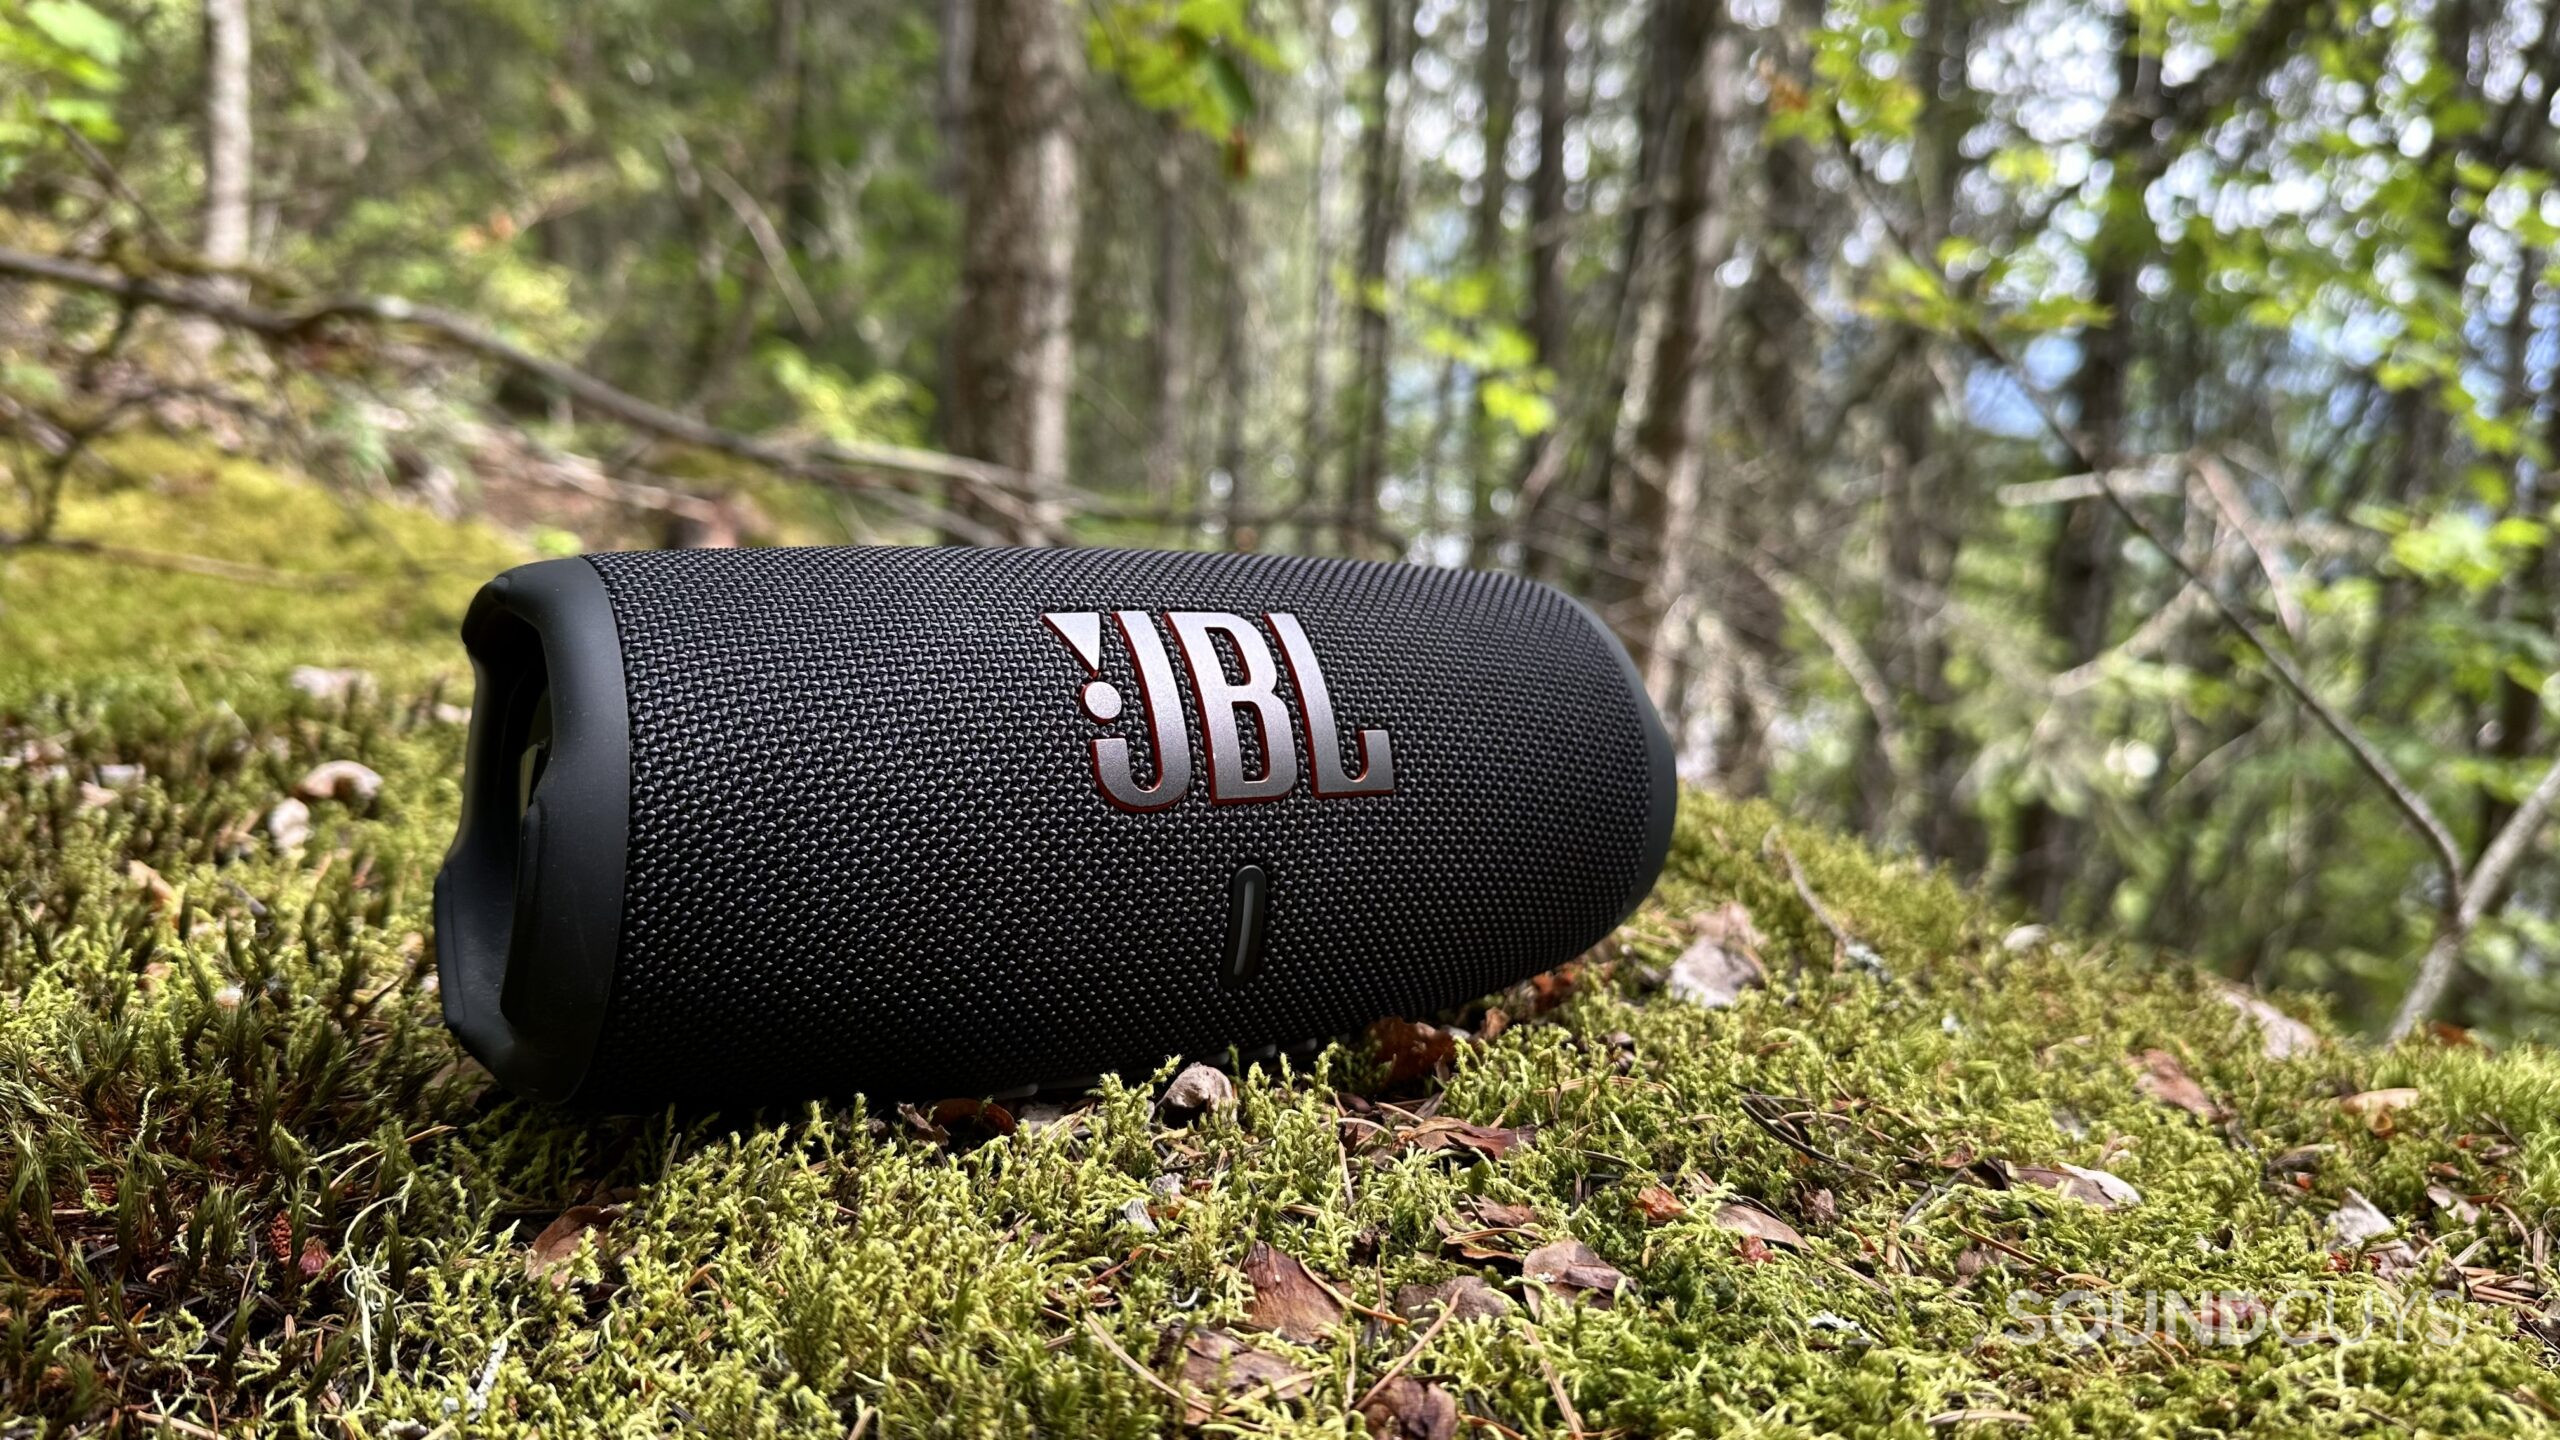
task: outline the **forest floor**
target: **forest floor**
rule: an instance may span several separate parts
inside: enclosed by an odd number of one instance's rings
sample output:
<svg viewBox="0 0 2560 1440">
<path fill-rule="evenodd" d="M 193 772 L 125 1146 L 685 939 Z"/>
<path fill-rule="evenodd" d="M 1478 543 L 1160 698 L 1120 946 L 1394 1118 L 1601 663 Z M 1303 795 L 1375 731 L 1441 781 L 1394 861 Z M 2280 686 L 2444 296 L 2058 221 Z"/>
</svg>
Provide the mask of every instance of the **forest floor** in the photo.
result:
<svg viewBox="0 0 2560 1440">
<path fill-rule="evenodd" d="M 1512 993 L 1225 1083 L 1171 1072 L 1003 1110 L 966 1104 L 595 1120 L 523 1105 L 495 1091 L 441 1029 L 427 938 L 429 881 L 453 825 L 465 682 L 451 627 L 477 581 L 532 552 L 518 540 L 143 439 L 112 452 L 127 481 L 74 495 L 62 532 L 154 555 L 26 551 L 0 559 L 0 1431 L 408 1437 L 516 1434 L 1355 1434 L 2494 1434 L 2560 1430 L 2542 1284 L 2560 1192 L 2560 1061 L 2441 1039 L 2387 1049 L 2333 1035 L 2311 1003 L 2257 1001 L 2179 965 L 2012 925 L 1944 878 L 1787 823 L 1769 807 L 1691 795 L 1657 896 L 1600 952 Z"/>
</svg>

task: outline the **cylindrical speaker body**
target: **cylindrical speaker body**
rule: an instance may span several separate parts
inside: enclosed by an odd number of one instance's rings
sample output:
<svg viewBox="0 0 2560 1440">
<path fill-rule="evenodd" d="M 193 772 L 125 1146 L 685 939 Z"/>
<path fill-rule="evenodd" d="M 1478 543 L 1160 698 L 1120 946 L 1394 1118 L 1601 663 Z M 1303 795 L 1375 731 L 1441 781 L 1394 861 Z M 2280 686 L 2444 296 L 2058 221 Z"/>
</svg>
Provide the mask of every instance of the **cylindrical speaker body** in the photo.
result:
<svg viewBox="0 0 2560 1440">
<path fill-rule="evenodd" d="M 1603 938 L 1647 893 L 1667 851 L 1675 794 L 1670 746 L 1626 655 L 1592 614 L 1556 591 L 1514 578 L 1399 565 L 1285 557 L 1086 550 L 848 548 L 607 553 L 524 566 L 484 586 L 463 628 L 477 671 L 463 826 L 437 886 L 438 951 L 447 1022 L 503 1081 L 536 1096 L 602 1106 L 847 1094 L 967 1095 L 1335 1034 L 1388 1014 L 1425 1014 L 1552 968 Z"/>
</svg>

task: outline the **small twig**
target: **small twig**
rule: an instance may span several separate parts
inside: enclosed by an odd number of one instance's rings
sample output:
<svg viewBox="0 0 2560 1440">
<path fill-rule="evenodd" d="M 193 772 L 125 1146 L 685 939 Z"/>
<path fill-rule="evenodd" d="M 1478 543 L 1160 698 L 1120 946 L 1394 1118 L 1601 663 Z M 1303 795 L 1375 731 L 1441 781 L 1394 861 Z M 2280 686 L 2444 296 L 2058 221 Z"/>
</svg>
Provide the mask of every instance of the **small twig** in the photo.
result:
<svg viewBox="0 0 2560 1440">
<path fill-rule="evenodd" d="M 1841 960 L 1858 948 L 1858 944 L 1832 916 L 1811 886 L 1791 849 L 1786 845 L 1778 828 L 1773 825 L 1763 838 L 1763 853 L 1774 851 L 1783 862 L 1797 894 L 1815 919 L 1832 937 L 1835 943 L 1833 966 L 1836 971 Z"/>
<path fill-rule="evenodd" d="M 153 210 L 129 184 L 118 169 L 78 128 L 58 117 L 51 122 L 80 156 L 83 162 L 110 192 L 134 210 L 156 246 L 173 254 L 182 250 Z"/>
<path fill-rule="evenodd" d="M 1171 1399 L 1187 1412 L 1193 1403 L 1191 1397 L 1136 1361 L 1109 1333 L 1097 1316 L 1088 1313 L 1085 1326 L 1094 1339 L 1136 1376 Z"/>
<path fill-rule="evenodd" d="M 1381 1373 L 1377 1380 L 1349 1408 L 1355 1411 L 1364 1409 L 1389 1383 L 1406 1369 L 1431 1343 L 1456 1314 L 1456 1304 L 1444 1302 L 1437 1316 L 1409 1349 Z"/>
<path fill-rule="evenodd" d="M 87 539 L 0 535 L 0 551 L 40 550 L 238 582 L 304 590 L 340 582 L 347 577 L 326 572 L 294 573 L 189 554 L 132 549 Z"/>
<path fill-rule="evenodd" d="M 1545 1380 L 1571 1435 L 1578 1438 L 1584 1435 L 1585 1429 L 1583 1422 L 1563 1385 L 1559 1374 L 1533 1328 L 1521 1331 L 1529 1347 L 1536 1356 Z"/>
</svg>

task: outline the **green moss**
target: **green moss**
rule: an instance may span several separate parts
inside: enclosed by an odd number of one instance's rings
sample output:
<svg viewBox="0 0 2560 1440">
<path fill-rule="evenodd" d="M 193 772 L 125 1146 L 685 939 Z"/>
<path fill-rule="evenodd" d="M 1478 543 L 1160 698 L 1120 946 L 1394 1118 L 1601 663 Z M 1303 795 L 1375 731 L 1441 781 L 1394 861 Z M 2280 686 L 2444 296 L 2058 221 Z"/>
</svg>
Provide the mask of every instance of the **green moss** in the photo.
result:
<svg viewBox="0 0 2560 1440">
<path fill-rule="evenodd" d="M 242 673 L 280 677 L 296 666 L 355 667 L 377 672 L 384 683 L 411 690 L 438 676 L 466 673 L 451 638 L 472 592 L 491 574 L 535 557 L 522 543 L 483 526 L 442 522 L 414 507 L 328 492 L 251 461 L 226 458 L 167 438 L 138 434 L 115 438 L 99 447 L 112 479 L 101 482 L 86 472 L 66 495 L 55 537 L 163 557 L 160 565 L 55 548 L 0 552 L 0 706 L 43 691 L 118 694 L 183 686 L 209 706 L 229 697 Z M 206 560 L 259 578 L 197 573 L 181 566 Z"/>
<path fill-rule="evenodd" d="M 458 664 L 448 631 L 469 584 L 517 556 L 498 538 L 334 500 L 248 466 L 224 466 L 202 492 L 169 480 L 80 501 L 70 532 L 356 579 L 305 593 L 40 554 L 8 561 L 5 754 L 40 743 L 0 784 L 0 1411 L 75 1430 L 179 1422 L 233 1434 L 1155 1434 L 1174 1427 L 1179 1330 L 1241 1323 L 1253 1294 L 1239 1263 L 1257 1239 L 1297 1254 L 1361 1306 L 1390 1311 L 1397 1288 L 1470 1270 L 1524 1294 L 1514 1269 L 1448 1248 L 1443 1228 L 1485 1201 L 1527 1206 L 1541 1238 L 1578 1238 L 1634 1282 L 1611 1310 L 1560 1305 L 1441 1328 L 1407 1365 L 1511 1431 L 1561 1433 L 1564 1395 L 1587 1428 L 1637 1434 L 2504 1433 L 2551 1430 L 2560 1387 L 2515 1309 L 2458 1295 L 2433 1313 L 2457 1335 L 2220 1347 L 2186 1332 L 2087 1347 L 2015 1337 L 2058 1296 L 2235 1292 L 2393 1315 L 2422 1298 L 2456 1255 L 2473 1290 L 2536 1295 L 2560 1179 L 2560 1065 L 2544 1052 L 2326 1042 L 2283 1062 L 2200 975 L 2071 940 L 2010 947 L 2000 918 L 1946 880 L 1787 824 L 1770 808 L 1690 795 L 1661 890 L 1553 1011 L 1501 996 L 1514 1022 L 1416 1092 L 1362 1096 L 1372 1066 L 1349 1049 L 1243 1075 L 1235 1108 L 1167 1125 L 1143 1076 L 1105 1089 L 1072 1117 L 959 1152 L 858 1106 L 780 1114 L 581 1120 L 494 1095 L 439 1028 L 426 951 L 427 883 L 454 816 L 459 729 L 422 697 Z M 1348 1408 L 1422 1333 L 1357 1315 L 1316 1344 L 1254 1339 L 1313 1377 L 1301 1398 L 1242 1404 L 1213 1430 L 1357 1434 Z M 1710 1012 L 1659 988 L 1695 915 L 1734 900 L 1756 920 L 1774 984 Z M 305 766 L 361 758 L 387 778 L 373 807 L 321 805 L 309 846 L 280 854 L 255 823 Z M 2325 1219 L 2353 1187 L 2395 1221 L 2424 1264 L 2405 1279 L 2329 1249 Z M 1400 1148 L 1397 1109 L 1535 1131 L 1501 1159 Z M 2104 1168 L 2143 1196 L 2113 1210 L 2003 1179 L 2000 1162 Z M 527 1274 L 531 1239 L 575 1204 L 612 1218 L 551 1275 Z M 2136 1085 L 2150 1050 L 2170 1054 L 2228 1116 L 2198 1119 Z M 282 681 L 300 663 L 360 663 L 384 677 L 378 692 L 318 702 Z M 1801 1249 L 1746 1242 L 1713 1218 L 1727 1200 L 1767 1206 L 1803 1233 Z M 1833 923 L 1881 963 L 1848 962 L 1787 871 L 1791 854 Z M 2338 1098 L 2400 1085 L 2420 1098 L 2371 1122 Z M 1649 1224 L 1636 1199 L 1650 1185 L 1681 1196 L 1686 1214 Z M 143 767 L 111 800 L 80 788 L 106 764 Z M 2435 1207 L 2429 1186 L 2480 1202 L 2473 1219 Z"/>
</svg>

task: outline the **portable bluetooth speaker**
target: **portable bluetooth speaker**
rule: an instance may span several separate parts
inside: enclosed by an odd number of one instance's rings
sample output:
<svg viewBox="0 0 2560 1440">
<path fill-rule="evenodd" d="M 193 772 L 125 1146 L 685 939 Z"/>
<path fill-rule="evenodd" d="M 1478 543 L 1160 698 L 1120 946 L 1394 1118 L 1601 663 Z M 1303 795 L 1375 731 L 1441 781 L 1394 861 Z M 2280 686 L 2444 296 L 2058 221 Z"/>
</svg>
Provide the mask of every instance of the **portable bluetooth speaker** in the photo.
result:
<svg viewBox="0 0 2560 1440">
<path fill-rule="evenodd" d="M 477 675 L 460 832 L 436 884 L 437 949 L 447 1023 L 505 1083 L 530 1095 L 603 1108 L 850 1094 L 969 1095 L 1337 1034 L 1387 1014 L 1423 1015 L 1561 964 L 1605 936 L 1647 894 L 1668 847 L 1676 792 L 1669 743 L 1623 650 L 1576 601 L 1525 580 L 1401 565 L 1265 556 L 1077 550 L 843 548 L 608 553 L 521 566 L 484 586 L 462 627 Z"/>
</svg>

